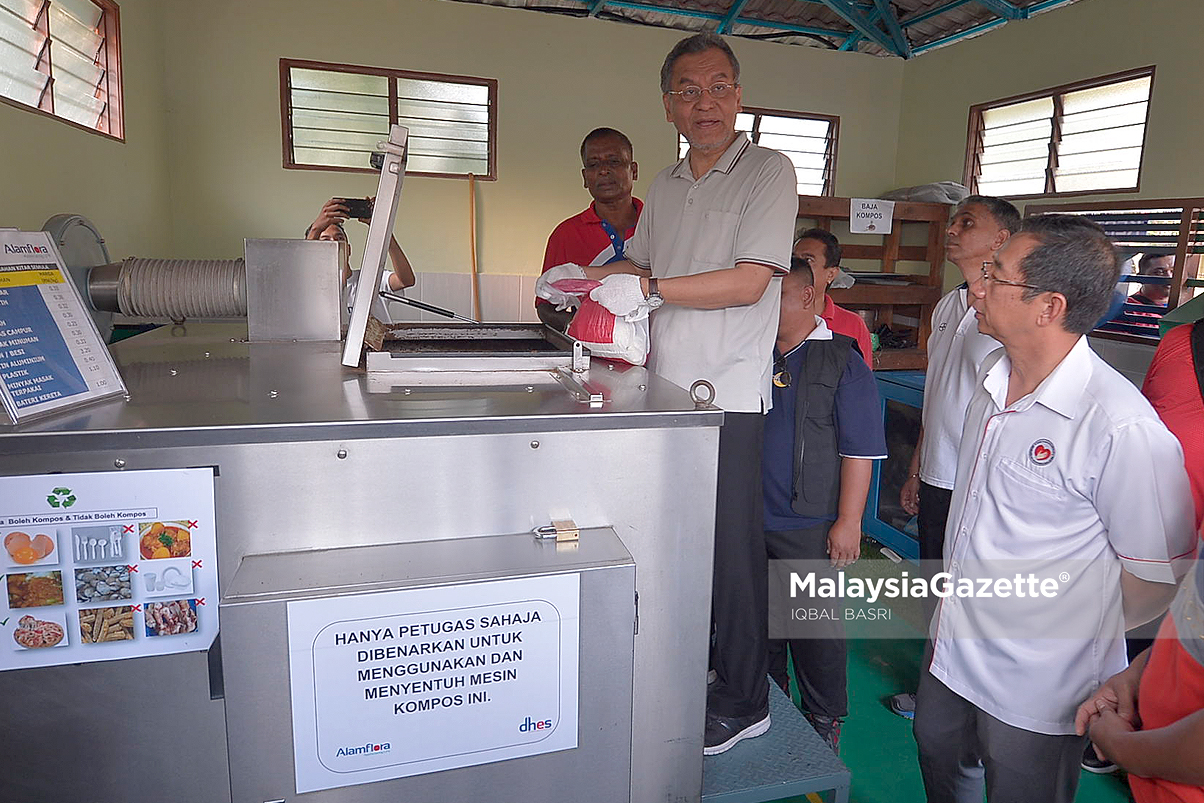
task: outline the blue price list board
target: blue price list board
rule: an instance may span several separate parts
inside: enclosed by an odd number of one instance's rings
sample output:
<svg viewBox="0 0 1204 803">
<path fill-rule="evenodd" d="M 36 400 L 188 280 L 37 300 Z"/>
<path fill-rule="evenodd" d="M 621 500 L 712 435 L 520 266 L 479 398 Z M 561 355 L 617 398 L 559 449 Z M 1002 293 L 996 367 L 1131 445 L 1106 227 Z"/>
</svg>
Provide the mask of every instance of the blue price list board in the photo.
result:
<svg viewBox="0 0 1204 803">
<path fill-rule="evenodd" d="M 0 397 L 7 417 L 15 423 L 125 393 L 125 387 L 81 297 L 66 272 L 48 234 L 41 232 L 0 231 Z"/>
</svg>

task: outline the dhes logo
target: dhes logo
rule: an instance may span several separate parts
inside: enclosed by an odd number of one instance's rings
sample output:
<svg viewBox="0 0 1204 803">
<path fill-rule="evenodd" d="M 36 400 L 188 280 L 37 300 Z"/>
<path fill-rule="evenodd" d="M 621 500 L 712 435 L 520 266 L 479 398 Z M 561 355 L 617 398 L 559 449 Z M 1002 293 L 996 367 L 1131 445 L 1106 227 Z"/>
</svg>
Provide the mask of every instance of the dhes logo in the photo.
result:
<svg viewBox="0 0 1204 803">
<path fill-rule="evenodd" d="M 541 730 L 547 730 L 552 728 L 554 723 L 550 720 L 533 721 L 530 716 L 527 716 L 525 721 L 518 727 L 519 731 L 523 733 L 531 732 Z"/>
<path fill-rule="evenodd" d="M 341 757 L 389 752 L 391 748 L 389 743 L 368 743 L 362 746 L 346 747 L 340 747 L 335 755 Z"/>
</svg>

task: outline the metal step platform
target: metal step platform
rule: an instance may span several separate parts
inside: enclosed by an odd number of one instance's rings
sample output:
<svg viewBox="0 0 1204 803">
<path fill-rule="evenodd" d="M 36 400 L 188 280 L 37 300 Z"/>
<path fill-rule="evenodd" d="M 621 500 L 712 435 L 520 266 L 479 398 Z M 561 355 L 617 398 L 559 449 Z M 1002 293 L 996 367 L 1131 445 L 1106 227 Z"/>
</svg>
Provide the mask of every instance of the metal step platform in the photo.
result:
<svg viewBox="0 0 1204 803">
<path fill-rule="evenodd" d="M 770 682 L 770 714 L 772 725 L 769 731 L 760 737 L 745 740 L 721 755 L 704 757 L 702 803 L 762 803 L 814 792 L 832 791 L 834 803 L 848 803 L 851 773 L 813 729 L 802 714 L 774 682 Z"/>
</svg>

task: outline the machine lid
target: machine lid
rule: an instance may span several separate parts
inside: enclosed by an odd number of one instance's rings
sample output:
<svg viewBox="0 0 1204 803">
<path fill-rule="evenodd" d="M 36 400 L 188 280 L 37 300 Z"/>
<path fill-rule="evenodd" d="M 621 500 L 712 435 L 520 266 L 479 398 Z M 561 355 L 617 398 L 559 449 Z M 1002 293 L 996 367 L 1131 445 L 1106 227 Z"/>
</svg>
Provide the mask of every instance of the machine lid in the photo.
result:
<svg viewBox="0 0 1204 803">
<path fill-rule="evenodd" d="M 408 155 L 408 127 L 395 124 L 391 126 L 389 140 L 378 145 L 385 151 L 373 210 L 342 356 L 342 364 L 351 367 L 358 366 L 364 347 L 364 341 L 370 310 L 379 290 L 389 243 L 395 221 Z"/>
</svg>

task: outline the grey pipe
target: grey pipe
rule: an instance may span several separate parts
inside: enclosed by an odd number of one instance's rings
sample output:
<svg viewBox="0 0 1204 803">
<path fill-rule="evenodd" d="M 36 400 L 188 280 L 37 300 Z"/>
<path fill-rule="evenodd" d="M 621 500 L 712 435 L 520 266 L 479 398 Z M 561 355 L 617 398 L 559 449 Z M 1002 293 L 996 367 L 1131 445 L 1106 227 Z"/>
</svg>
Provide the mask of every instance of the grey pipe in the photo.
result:
<svg viewBox="0 0 1204 803">
<path fill-rule="evenodd" d="M 88 275 L 88 296 L 95 309 L 116 312 L 135 317 L 164 317 L 176 320 L 189 319 L 246 317 L 247 312 L 245 263 L 243 259 L 222 260 L 147 259 L 131 257 L 122 262 L 93 268 Z"/>
</svg>

